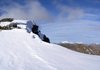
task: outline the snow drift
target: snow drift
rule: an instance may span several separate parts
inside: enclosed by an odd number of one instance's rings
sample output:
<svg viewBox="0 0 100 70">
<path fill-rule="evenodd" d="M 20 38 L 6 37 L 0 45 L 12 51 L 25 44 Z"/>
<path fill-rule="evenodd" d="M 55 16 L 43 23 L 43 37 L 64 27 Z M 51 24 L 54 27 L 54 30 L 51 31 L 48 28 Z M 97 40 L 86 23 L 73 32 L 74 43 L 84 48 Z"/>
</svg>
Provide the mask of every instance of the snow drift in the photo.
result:
<svg viewBox="0 0 100 70">
<path fill-rule="evenodd" d="M 23 28 L 23 29 L 4 30 L 0 32 L 0 70 L 99 70 L 100 68 L 100 56 L 88 55 L 76 52 L 70 50 L 54 44 L 50 44 L 42 41 L 37 35 L 32 33 L 33 32 L 28 33 L 26 29 Z"/>
</svg>

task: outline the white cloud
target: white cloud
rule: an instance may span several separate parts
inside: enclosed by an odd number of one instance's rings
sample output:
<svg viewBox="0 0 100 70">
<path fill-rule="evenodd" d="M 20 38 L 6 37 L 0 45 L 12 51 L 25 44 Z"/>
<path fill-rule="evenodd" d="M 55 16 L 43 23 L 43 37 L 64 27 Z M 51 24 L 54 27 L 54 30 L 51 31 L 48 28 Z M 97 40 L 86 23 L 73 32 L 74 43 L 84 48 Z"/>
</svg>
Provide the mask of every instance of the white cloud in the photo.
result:
<svg viewBox="0 0 100 70">
<path fill-rule="evenodd" d="M 6 17 L 10 17 L 18 19 L 29 19 L 42 20 L 46 20 L 46 21 L 50 20 L 52 16 L 50 14 L 46 8 L 42 6 L 38 0 L 33 0 L 29 2 L 27 1 L 28 2 L 24 5 L 20 5 L 14 2 L 13 1 L 13 5 L 6 7 L 2 8 L 2 10 L 3 10 L 7 13 L 5 13 L 0 16 L 1 18 Z"/>
<path fill-rule="evenodd" d="M 56 17 L 60 20 L 62 20 L 65 21 L 63 20 L 70 21 L 76 20 L 82 18 L 87 14 L 84 12 L 85 11 L 79 8 L 75 8 L 67 6 L 59 5 L 56 7 L 58 8 L 60 12 L 58 16 Z"/>
<path fill-rule="evenodd" d="M 91 8 L 91 9 L 81 8 L 80 7 L 68 6 L 68 5 L 64 5 L 65 4 L 59 3 L 59 2 L 54 3 L 56 7 L 56 8 L 59 12 L 58 15 L 56 17 L 57 18 L 57 21 L 61 21 L 61 22 L 75 21 L 75 20 L 80 20 L 81 19 L 81 20 L 85 20 L 85 19 L 92 19 L 92 20 L 95 20 L 95 18 L 98 18 L 99 17 L 98 14 L 92 13 L 92 11 L 94 11 L 94 12 L 99 12 L 100 10 L 99 9 L 96 10 L 96 9 Z M 93 10 L 91 11 L 91 10 Z M 95 11 L 94 10 L 95 10 Z"/>
<path fill-rule="evenodd" d="M 69 21 L 71 21 L 76 20 L 82 18 L 86 16 L 86 12 L 82 9 L 77 7 L 73 7 L 66 5 L 65 5 L 62 3 L 60 2 L 64 0 L 54 0 L 54 3 L 53 3 L 56 7 L 59 12 L 58 16 L 56 16 L 57 20 L 62 21 L 66 21 L 64 22 Z M 68 0 L 68 2 L 73 3 L 75 1 L 73 0 Z M 65 2 L 66 2 L 66 1 L 65 0 Z"/>
</svg>

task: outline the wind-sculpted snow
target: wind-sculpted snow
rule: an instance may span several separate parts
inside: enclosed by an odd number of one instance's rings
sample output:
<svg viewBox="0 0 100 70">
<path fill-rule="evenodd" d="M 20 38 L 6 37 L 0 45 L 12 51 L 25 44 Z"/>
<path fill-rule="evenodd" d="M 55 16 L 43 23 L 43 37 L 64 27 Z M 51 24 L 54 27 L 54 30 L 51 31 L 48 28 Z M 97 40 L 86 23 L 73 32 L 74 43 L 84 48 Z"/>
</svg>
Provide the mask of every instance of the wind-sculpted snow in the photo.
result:
<svg viewBox="0 0 100 70">
<path fill-rule="evenodd" d="M 34 35 L 31 31 L 31 33 L 29 33 L 24 29 L 15 29 L 11 30 L 4 30 L 0 32 L 0 70 L 100 70 L 100 56 L 88 55 L 76 52 L 70 50 L 57 45 L 44 42 L 35 34 Z"/>
</svg>

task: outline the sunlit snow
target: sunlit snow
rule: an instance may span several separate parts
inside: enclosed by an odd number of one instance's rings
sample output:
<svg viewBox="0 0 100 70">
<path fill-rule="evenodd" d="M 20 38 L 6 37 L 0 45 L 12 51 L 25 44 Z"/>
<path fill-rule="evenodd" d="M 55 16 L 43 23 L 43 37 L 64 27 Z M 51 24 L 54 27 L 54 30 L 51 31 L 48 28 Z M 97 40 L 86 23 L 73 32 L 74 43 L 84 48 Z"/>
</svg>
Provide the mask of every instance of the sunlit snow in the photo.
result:
<svg viewBox="0 0 100 70">
<path fill-rule="evenodd" d="M 4 30 L 0 31 L 0 70 L 100 70 L 100 56 L 90 55 L 80 53 L 73 51 L 70 50 L 54 44 L 50 44 L 42 41 L 39 37 L 31 32 L 32 33 L 28 33 L 26 29 L 15 29 L 11 30 Z"/>
</svg>

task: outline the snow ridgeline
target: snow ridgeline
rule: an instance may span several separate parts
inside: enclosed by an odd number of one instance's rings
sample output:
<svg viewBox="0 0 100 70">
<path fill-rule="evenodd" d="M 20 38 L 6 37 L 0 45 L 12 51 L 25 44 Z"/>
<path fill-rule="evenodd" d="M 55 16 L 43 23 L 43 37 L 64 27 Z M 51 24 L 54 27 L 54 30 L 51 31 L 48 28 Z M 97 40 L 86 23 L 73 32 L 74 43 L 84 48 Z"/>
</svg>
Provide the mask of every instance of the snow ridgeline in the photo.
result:
<svg viewBox="0 0 100 70">
<path fill-rule="evenodd" d="M 32 33 L 28 33 L 25 29 L 14 29 L 12 30 L 4 30 L 0 32 L 0 70 L 100 70 L 100 56 L 98 56 L 88 55 L 72 51 L 68 49 L 62 47 L 58 45 L 48 43 L 44 42 L 35 34 L 31 32 Z"/>
<path fill-rule="evenodd" d="M 46 42 L 50 43 L 50 41 L 48 37 L 45 36 L 47 35 L 42 34 L 40 30 L 39 31 L 39 26 L 37 25 L 33 22 L 29 20 L 13 20 L 9 22 L 7 21 L 5 22 L 4 20 L 3 22 L 1 21 L 0 25 L 0 29 L 5 30 L 10 30 L 15 28 L 22 29 L 26 29 L 28 33 L 31 33 L 32 32 L 36 34 L 40 37 L 40 39 Z"/>
</svg>

